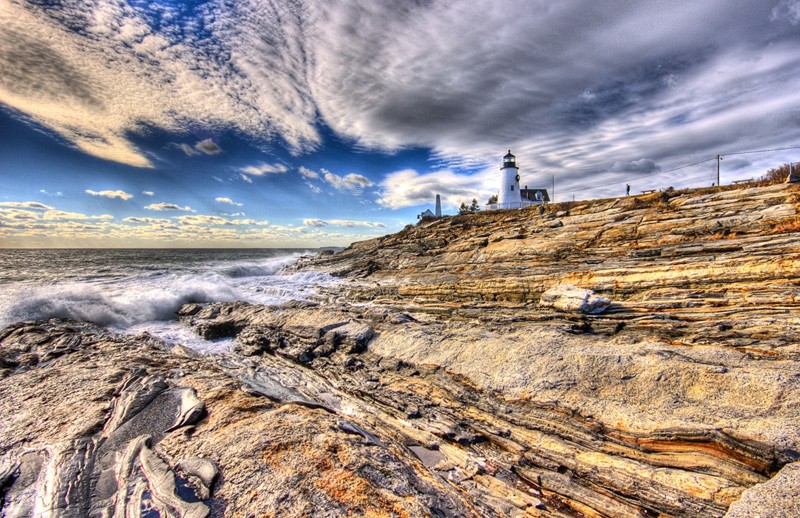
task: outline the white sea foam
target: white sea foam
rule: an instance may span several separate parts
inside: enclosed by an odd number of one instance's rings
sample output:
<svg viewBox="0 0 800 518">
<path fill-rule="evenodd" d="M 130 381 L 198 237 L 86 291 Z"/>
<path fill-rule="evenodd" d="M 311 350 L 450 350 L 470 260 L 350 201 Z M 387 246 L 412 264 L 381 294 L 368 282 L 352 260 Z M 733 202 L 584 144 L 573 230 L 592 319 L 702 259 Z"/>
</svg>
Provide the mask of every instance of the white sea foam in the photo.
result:
<svg viewBox="0 0 800 518">
<path fill-rule="evenodd" d="M 138 263 L 108 264 L 100 268 L 85 267 L 87 261 L 100 261 L 104 258 L 90 257 L 85 261 L 75 261 L 75 266 L 60 274 L 43 266 L 40 275 L 36 271 L 23 281 L 8 283 L 0 293 L 0 325 L 23 320 L 36 320 L 57 317 L 93 322 L 122 332 L 137 334 L 146 332 L 172 343 L 181 343 L 204 352 L 216 352 L 230 345 L 230 341 L 206 342 L 176 321 L 176 312 L 183 304 L 191 302 L 219 302 L 240 300 L 259 304 L 277 304 L 294 299 L 306 299 L 316 292 L 316 287 L 338 282 L 326 274 L 306 272 L 281 275 L 280 270 L 297 259 L 298 253 L 262 258 L 237 259 L 234 253 L 220 259 L 181 262 L 181 254 L 173 251 L 168 260 L 159 260 L 159 255 L 149 252 L 152 257 Z"/>
</svg>

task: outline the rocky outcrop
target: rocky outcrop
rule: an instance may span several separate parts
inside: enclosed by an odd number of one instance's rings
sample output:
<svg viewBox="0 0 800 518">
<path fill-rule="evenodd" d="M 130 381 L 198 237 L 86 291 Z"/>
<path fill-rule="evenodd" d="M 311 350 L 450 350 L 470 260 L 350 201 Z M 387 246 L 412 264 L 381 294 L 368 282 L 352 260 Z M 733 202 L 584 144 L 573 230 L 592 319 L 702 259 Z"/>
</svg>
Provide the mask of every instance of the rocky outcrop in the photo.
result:
<svg viewBox="0 0 800 518">
<path fill-rule="evenodd" d="M 179 347 L 172 350 L 147 337 L 119 337 L 87 324 L 53 321 L 7 327 L 0 336 L 0 463 L 0 500 L 3 516 L 139 516 L 157 512 L 159 516 L 354 515 L 475 516 L 474 508 L 438 478 L 425 470 L 402 444 L 391 437 L 370 440 L 369 422 L 322 404 L 303 404 L 323 391 L 337 392 L 331 385 L 314 377 L 301 395 L 283 400 L 243 389 L 241 384 L 267 380 L 276 385 L 295 383 L 305 386 L 303 372 L 287 362 L 264 362 L 233 355 L 216 358 L 195 357 Z"/>
<path fill-rule="evenodd" d="M 321 293 L 318 302 L 295 302 L 273 307 L 234 303 L 183 306 L 179 318 L 206 339 L 237 338 L 230 353 L 202 357 L 182 347 L 169 348 L 147 336 L 119 337 L 93 326 L 62 321 L 16 324 L 0 332 L 0 496 L 5 516 L 65 514 L 130 516 L 155 510 L 161 515 L 486 516 L 628 517 L 657 516 L 788 516 L 797 508 L 794 470 L 800 459 L 800 250 L 797 185 L 670 193 L 441 219 L 299 262 L 294 268 L 317 268 L 345 278 Z"/>
</svg>

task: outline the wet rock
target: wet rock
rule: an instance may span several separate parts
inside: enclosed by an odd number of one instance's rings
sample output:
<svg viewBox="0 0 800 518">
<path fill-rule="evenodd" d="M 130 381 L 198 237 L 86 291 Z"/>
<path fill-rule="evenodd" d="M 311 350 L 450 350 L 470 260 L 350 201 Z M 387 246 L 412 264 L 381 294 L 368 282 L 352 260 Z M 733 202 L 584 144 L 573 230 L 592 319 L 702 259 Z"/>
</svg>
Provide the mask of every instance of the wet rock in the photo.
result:
<svg viewBox="0 0 800 518">
<path fill-rule="evenodd" d="M 162 460 L 147 447 L 142 447 L 139 455 L 142 471 L 147 479 L 154 503 L 161 516 L 168 516 L 174 512 L 179 516 L 189 518 L 205 518 L 209 513 L 209 508 L 201 502 L 186 502 L 177 495 L 174 475 L 166 463 Z"/>
<path fill-rule="evenodd" d="M 192 477 L 198 480 L 201 492 L 200 498 L 204 500 L 210 498 L 213 485 L 219 473 L 215 464 L 211 461 L 207 459 L 196 457 L 191 457 L 181 461 L 177 464 L 176 468 L 182 472 L 188 477 Z"/>
</svg>

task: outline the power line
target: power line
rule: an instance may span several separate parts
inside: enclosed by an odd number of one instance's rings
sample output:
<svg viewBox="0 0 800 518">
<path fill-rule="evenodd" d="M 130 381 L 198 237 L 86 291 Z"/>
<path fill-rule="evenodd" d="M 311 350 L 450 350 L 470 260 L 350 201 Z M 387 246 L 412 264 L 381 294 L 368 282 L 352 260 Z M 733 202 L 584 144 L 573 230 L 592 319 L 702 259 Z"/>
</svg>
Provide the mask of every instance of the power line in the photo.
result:
<svg viewBox="0 0 800 518">
<path fill-rule="evenodd" d="M 757 153 L 770 152 L 788 150 L 796 149 L 800 149 L 800 146 L 794 146 L 792 147 L 787 147 L 771 149 L 761 150 L 746 151 L 742 152 L 726 153 L 722 153 L 721 156 L 726 156 L 737 155 Z"/>
<path fill-rule="evenodd" d="M 672 172 L 707 162 L 712 160 L 716 160 L 716 156 L 688 164 L 687 164 L 663 171 L 657 171 L 635 177 L 600 185 L 571 190 L 570 192 L 579 192 L 588 190 L 601 188 L 628 182 L 648 177 Z"/>
<path fill-rule="evenodd" d="M 740 152 L 724 153 L 702 160 L 663 171 L 657 171 L 639 176 L 616 181 L 596 186 L 586 187 L 579 189 L 573 189 L 569 192 L 579 192 L 607 187 L 640 179 L 653 176 L 672 172 L 697 165 L 714 160 L 719 160 L 723 157 L 728 156 L 749 154 L 780 151 L 789 150 L 800 149 L 800 146 L 787 147 L 758 150 L 753 150 Z"/>
</svg>

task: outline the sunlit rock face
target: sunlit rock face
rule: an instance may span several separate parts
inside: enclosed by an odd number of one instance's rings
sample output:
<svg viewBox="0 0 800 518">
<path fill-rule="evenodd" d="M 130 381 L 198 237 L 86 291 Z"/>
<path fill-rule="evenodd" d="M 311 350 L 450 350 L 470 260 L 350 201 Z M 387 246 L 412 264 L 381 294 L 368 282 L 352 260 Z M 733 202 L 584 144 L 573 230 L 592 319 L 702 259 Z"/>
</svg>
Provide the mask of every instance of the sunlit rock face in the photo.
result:
<svg viewBox="0 0 800 518">
<path fill-rule="evenodd" d="M 128 516 L 154 511 L 160 515 L 489 516 L 744 516 L 796 508 L 794 474 L 800 451 L 800 241 L 797 237 L 800 187 L 782 185 L 720 192 L 666 193 L 606 201 L 444 218 L 295 265 L 343 275 L 345 282 L 325 290 L 317 300 L 265 306 L 242 303 L 187 304 L 178 312 L 182 323 L 209 339 L 236 337 L 236 345 L 226 354 L 202 357 L 180 346 L 169 347 L 147 336 L 119 337 L 91 325 L 62 321 L 15 324 L 0 332 L 0 489 L 5 516 L 52 515 Z"/>
</svg>

